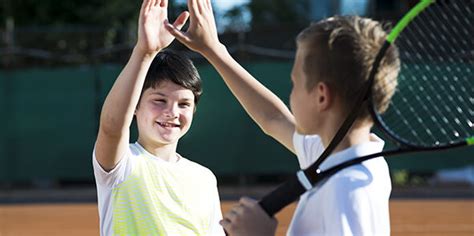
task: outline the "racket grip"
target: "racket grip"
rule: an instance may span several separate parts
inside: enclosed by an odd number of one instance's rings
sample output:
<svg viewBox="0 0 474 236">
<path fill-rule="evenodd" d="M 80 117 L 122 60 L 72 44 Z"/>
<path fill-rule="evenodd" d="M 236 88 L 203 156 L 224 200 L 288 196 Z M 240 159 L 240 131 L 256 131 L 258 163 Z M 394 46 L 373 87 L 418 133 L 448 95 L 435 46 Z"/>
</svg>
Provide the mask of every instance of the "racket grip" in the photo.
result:
<svg viewBox="0 0 474 236">
<path fill-rule="evenodd" d="M 302 194 L 307 191 L 299 181 L 296 175 L 292 175 L 294 176 L 279 186 L 274 190 L 268 194 L 263 197 L 259 202 L 259 204 L 266 213 L 271 217 L 272 217 L 278 212 L 286 206 L 293 202 Z"/>
</svg>

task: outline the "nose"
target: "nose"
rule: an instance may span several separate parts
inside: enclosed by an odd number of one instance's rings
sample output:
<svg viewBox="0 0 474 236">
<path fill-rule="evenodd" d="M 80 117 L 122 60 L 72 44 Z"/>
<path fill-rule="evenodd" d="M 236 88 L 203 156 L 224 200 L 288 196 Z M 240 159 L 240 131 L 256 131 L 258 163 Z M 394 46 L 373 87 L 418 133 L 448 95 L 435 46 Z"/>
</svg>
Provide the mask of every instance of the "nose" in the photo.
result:
<svg viewBox="0 0 474 236">
<path fill-rule="evenodd" d="M 164 111 L 165 116 L 168 118 L 177 118 L 178 116 L 178 104 L 171 104 L 169 105 L 168 105 L 166 109 Z"/>
</svg>

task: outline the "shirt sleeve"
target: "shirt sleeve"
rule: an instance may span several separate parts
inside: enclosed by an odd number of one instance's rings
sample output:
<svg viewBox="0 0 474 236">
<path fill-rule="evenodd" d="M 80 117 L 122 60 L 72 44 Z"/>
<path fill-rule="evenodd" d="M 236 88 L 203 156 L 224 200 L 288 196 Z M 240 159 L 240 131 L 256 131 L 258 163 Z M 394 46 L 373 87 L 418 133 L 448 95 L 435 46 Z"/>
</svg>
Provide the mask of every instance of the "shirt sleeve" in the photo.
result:
<svg viewBox="0 0 474 236">
<path fill-rule="evenodd" d="M 111 170 L 107 172 L 102 167 L 97 160 L 95 152 L 95 147 L 93 153 L 93 166 L 94 174 L 97 184 L 102 186 L 111 188 L 124 181 L 131 171 L 131 163 L 130 159 L 131 153 L 130 149 L 128 149 L 117 165 Z"/>
<path fill-rule="evenodd" d="M 212 198 L 214 199 L 213 204 L 213 212 L 211 216 L 210 223 L 210 234 L 208 235 L 215 236 L 225 236 L 225 233 L 223 228 L 219 223 L 219 221 L 223 218 L 222 214 L 221 207 L 218 190 L 217 187 L 217 181 L 214 175 L 213 174 L 214 184 L 213 189 L 213 193 Z"/>
<path fill-rule="evenodd" d="M 321 140 L 320 136 L 316 135 L 302 135 L 295 132 L 293 136 L 293 143 L 298 160 L 301 169 L 305 169 L 315 162 L 320 155 L 324 151 L 324 147 Z"/>
<path fill-rule="evenodd" d="M 326 193 L 328 195 L 324 197 L 326 207 L 322 208 L 326 211 L 322 213 L 325 217 L 326 220 L 332 221 L 326 224 L 326 233 L 329 235 L 374 235 L 376 226 L 372 224 L 370 219 L 373 219 L 372 211 L 373 213 L 373 205 L 368 197 L 369 195 L 366 189 L 360 187 L 362 181 L 351 179 L 343 175 L 329 180 L 330 182 L 326 183 L 327 187 L 331 186 Z M 359 184 L 354 184 L 354 180 L 358 183 Z"/>
</svg>

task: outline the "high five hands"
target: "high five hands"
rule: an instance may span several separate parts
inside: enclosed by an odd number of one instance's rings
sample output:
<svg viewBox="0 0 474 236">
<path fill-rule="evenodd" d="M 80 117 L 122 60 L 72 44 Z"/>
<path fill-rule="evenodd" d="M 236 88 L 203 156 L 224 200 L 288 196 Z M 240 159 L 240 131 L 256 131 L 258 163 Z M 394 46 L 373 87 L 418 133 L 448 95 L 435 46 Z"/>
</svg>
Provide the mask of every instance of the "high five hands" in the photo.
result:
<svg viewBox="0 0 474 236">
<path fill-rule="evenodd" d="M 189 12 L 185 11 L 181 13 L 172 25 L 168 23 L 168 8 L 168 0 L 144 0 L 141 7 L 138 25 L 138 38 L 136 46 L 136 49 L 145 54 L 154 54 L 165 48 L 174 40 L 174 36 L 165 28 L 165 25 L 169 25 L 175 29 L 180 30 L 186 22 L 189 16 Z"/>
<path fill-rule="evenodd" d="M 188 7 L 190 14 L 190 26 L 186 32 L 181 31 L 177 24 L 171 24 L 169 23 L 165 24 L 166 29 L 178 40 L 189 48 L 204 55 L 205 55 L 211 51 L 215 51 L 217 47 L 222 46 L 219 41 L 217 33 L 216 25 L 210 0 L 188 0 Z"/>
</svg>

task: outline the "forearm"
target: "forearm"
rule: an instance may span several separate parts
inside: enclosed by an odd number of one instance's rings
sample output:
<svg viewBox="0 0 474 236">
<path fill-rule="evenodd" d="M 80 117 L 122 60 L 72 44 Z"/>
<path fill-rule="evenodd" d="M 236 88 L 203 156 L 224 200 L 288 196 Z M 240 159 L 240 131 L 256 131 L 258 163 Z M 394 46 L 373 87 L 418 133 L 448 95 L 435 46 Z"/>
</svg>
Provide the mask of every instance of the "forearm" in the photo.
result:
<svg viewBox="0 0 474 236">
<path fill-rule="evenodd" d="M 207 59 L 217 70 L 231 91 L 254 121 L 261 127 L 264 132 L 269 133 L 273 123 L 293 121 L 293 117 L 287 106 L 273 93 L 258 81 L 239 64 L 232 57 L 228 52 L 224 45 L 220 45 L 213 50 L 209 50 L 203 54 Z"/>
<path fill-rule="evenodd" d="M 214 66 L 234 95 L 254 121 L 258 124 L 265 133 L 271 136 L 287 147 L 289 150 L 294 151 L 292 140 L 292 136 L 295 130 L 295 122 L 293 116 L 285 104 L 274 94 L 254 78 L 241 66 L 231 57 L 224 45 L 219 42 L 214 17 L 212 11 L 212 6 L 209 1 L 188 1 L 188 7 L 190 10 L 191 23 L 186 33 L 182 32 L 174 26 L 170 24 L 166 25 L 168 31 L 189 48 L 200 53 Z"/>
<path fill-rule="evenodd" d="M 128 130 L 133 118 L 134 112 L 138 103 L 147 72 L 156 53 L 150 54 L 143 53 L 135 48 L 128 62 L 116 80 L 107 97 L 102 108 L 100 123 L 100 128 L 105 132 L 109 134 L 119 134 Z"/>
</svg>

